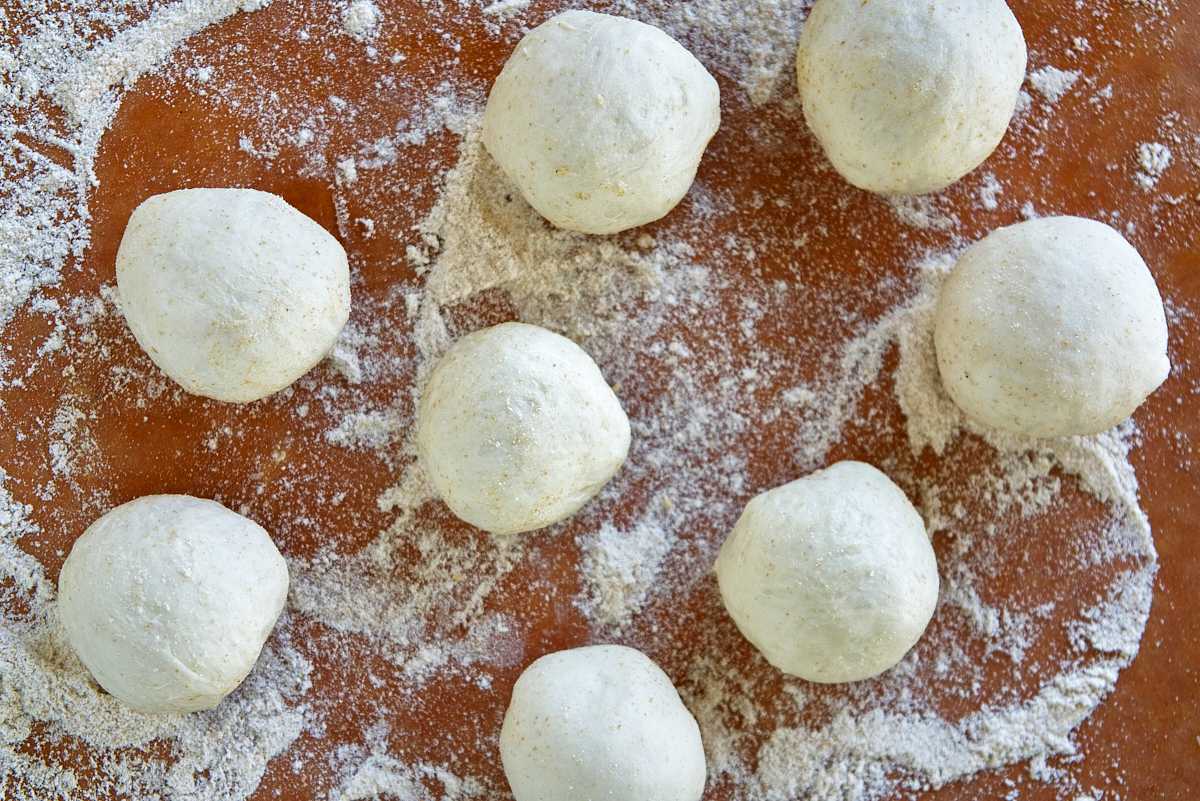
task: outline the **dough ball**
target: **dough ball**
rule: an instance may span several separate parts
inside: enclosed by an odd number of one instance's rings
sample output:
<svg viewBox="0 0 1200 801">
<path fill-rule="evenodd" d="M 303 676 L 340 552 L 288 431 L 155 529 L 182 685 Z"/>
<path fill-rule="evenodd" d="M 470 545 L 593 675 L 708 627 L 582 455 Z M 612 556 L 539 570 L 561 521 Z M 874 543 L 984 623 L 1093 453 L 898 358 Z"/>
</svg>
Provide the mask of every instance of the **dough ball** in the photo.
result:
<svg viewBox="0 0 1200 801">
<path fill-rule="evenodd" d="M 724 604 L 742 633 L 779 670 L 814 682 L 837 683 L 868 679 L 895 666 L 921 637 L 936 607 L 939 583 L 936 560 L 922 518 L 903 493 L 886 475 L 870 465 L 848 460 L 752 498 L 720 552 L 715 568 Z"/>
<path fill-rule="evenodd" d="M 504 769 L 516 801 L 699 801 L 704 790 L 706 763 L 698 726 L 665 673 L 643 653 L 624 646 L 600 645 L 557 652 L 534 661 L 516 681 L 500 735 L 500 751 Z"/>
<path fill-rule="evenodd" d="M 630 425 L 621 405 L 590 357 L 570 340 L 540 327 L 518 323 L 507 323 L 469 334 L 456 342 L 433 369 L 419 405 L 417 441 L 419 458 L 439 495 L 458 517 L 477 527 L 498 534 L 519 533 L 545 527 L 571 516 L 600 491 L 624 462 L 630 443 Z"/>
<path fill-rule="evenodd" d="M 229 402 L 248 402 L 263 398 L 291 384 L 326 356 L 348 318 L 350 297 L 347 257 L 339 242 L 316 223 L 273 194 L 247 189 L 188 189 L 152 196 L 136 208 L 128 222 L 115 262 L 122 311 L 138 343 L 166 374 L 191 393 Z"/>
<path fill-rule="evenodd" d="M 59 614 L 71 645 L 97 682 L 108 692 L 135 710 L 151 713 L 178 713 L 212 708 L 237 687 L 252 668 L 285 603 L 288 587 L 287 565 L 263 527 L 213 501 L 178 495 L 145 496 L 117 507 L 94 522 L 75 543 L 59 576 Z"/>
<path fill-rule="evenodd" d="M 935 342 L 942 381 L 949 395 L 966 414 L 982 423 L 1008 432 L 1045 437 L 1094 434 L 1110 428 L 1127 418 L 1168 376 L 1167 329 L 1162 300 L 1152 275 L 1137 251 L 1116 231 L 1101 222 L 1075 217 L 1053 217 L 1033 220 L 995 231 L 963 253 L 942 289 L 935 324 Z"/>
<path fill-rule="evenodd" d="M 916 3 L 905 0 L 818 0 L 802 31 L 797 62 L 799 88 L 807 122 L 835 168 L 848 181 L 861 189 L 890 194 L 921 194 L 943 189 L 979 166 L 999 144 L 1011 120 L 1025 74 L 1027 54 L 1021 27 L 1003 0 L 944 0 Z"/>
<path fill-rule="evenodd" d="M 483 122 L 483 140 L 488 150 L 534 208 L 557 227 L 593 234 L 609 234 L 651 222 L 665 216 L 682 199 L 693 181 L 704 149 L 720 125 L 719 90 L 716 81 L 686 49 L 659 29 L 633 20 L 575 9 L 557 15 L 525 35 L 491 89 Z"/>
</svg>

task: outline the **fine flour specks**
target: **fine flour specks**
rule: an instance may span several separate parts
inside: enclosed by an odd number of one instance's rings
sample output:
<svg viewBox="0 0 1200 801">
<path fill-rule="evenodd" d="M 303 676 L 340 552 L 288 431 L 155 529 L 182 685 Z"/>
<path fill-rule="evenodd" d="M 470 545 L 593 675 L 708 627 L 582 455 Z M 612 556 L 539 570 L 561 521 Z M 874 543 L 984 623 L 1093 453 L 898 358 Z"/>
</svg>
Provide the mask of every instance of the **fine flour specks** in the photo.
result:
<svg viewBox="0 0 1200 801">
<path fill-rule="evenodd" d="M 1145 190 L 1149 191 L 1153 190 L 1162 174 L 1171 166 L 1173 159 L 1173 153 L 1167 145 L 1159 142 L 1143 142 L 1137 146 L 1137 159 L 1138 171 L 1135 177 L 1139 185 Z"/>
<path fill-rule="evenodd" d="M 299 554 L 280 536 L 293 581 L 288 610 L 249 680 L 213 712 L 155 719 L 130 712 L 99 691 L 67 646 L 55 619 L 53 577 L 26 547 L 48 535 L 33 522 L 34 506 L 60 501 L 83 475 L 104 469 L 88 398 L 64 392 L 38 421 L 17 421 L 19 430 L 47 432 L 45 485 L 29 486 L 0 464 L 0 795 L 18 801 L 111 798 L 205 801 L 249 798 L 267 775 L 318 781 L 320 798 L 345 801 L 390 797 L 460 801 L 504 795 L 493 770 L 495 730 L 447 731 L 448 751 L 432 758 L 406 727 L 428 688 L 475 693 L 499 710 L 507 699 L 492 679 L 517 673 L 531 657 L 521 608 L 566 583 L 560 606 L 595 640 L 636 644 L 665 665 L 701 724 L 713 782 L 731 782 L 739 799 L 864 801 L 942 784 L 972 773 L 1026 760 L 1066 798 L 1092 792 L 1071 778 L 1075 728 L 1104 700 L 1137 652 L 1149 609 L 1157 560 L 1128 455 L 1144 434 L 1130 424 L 1098 437 L 1049 442 L 997 436 L 963 418 L 939 386 L 931 332 L 933 302 L 955 251 L 972 238 L 947 196 L 864 204 L 849 192 L 820 194 L 798 181 L 779 191 L 737 197 L 706 174 L 664 224 L 618 237 L 586 238 L 550 228 L 523 203 L 479 143 L 478 118 L 488 86 L 450 58 L 430 89 L 378 120 L 336 83 L 317 105 L 291 107 L 234 47 L 200 63 L 179 56 L 189 37 L 234 15 L 267 7 L 252 0 L 181 0 L 164 4 L 64 2 L 58 12 L 21 0 L 19 20 L 0 37 L 0 328 L 24 313 L 48 320 L 31 361 L 0 347 L 0 404 L 40 370 L 84 371 L 107 358 L 104 332 L 121 328 L 111 286 L 94 296 L 53 297 L 65 271 L 87 263 L 97 151 L 127 89 L 152 70 L 244 114 L 247 75 L 263 83 L 241 150 L 271 170 L 295 154 L 301 176 L 329 186 L 348 244 L 394 235 L 405 242 L 387 265 L 354 265 L 396 276 L 387 296 L 355 295 L 357 310 L 327 362 L 273 402 L 288 425 L 387 474 L 371 520 L 347 513 L 346 531 L 369 530 L 362 547 L 347 550 L 342 530 L 317 531 L 319 547 Z M 743 643 L 723 612 L 709 569 L 717 548 L 752 494 L 849 455 L 874 461 L 903 486 L 925 516 L 941 560 L 942 604 L 927 635 L 900 666 L 877 680 L 835 690 L 782 679 Z M 628 411 L 634 434 L 628 464 L 575 521 L 524 542 L 472 536 L 437 503 L 413 459 L 412 410 L 430 366 L 457 335 L 511 317 L 571 336 L 594 357 Z M 809 2 L 706 0 L 688 3 L 615 1 L 604 7 L 665 27 L 721 78 L 730 109 L 758 109 L 778 126 L 741 114 L 725 124 L 744 128 L 747 159 L 759 168 L 803 126 L 794 97 L 794 47 Z M 513 41 L 541 8 L 520 0 L 422 3 L 427 19 L 372 0 L 318 2 L 286 32 L 308 47 L 367 51 L 380 94 L 400 89 L 408 54 L 387 49 L 390 32 L 424 24 L 461 50 L 447 17 L 478 19 L 477 34 Z M 861 296 L 814 275 L 834 264 L 819 251 L 827 216 L 854 202 L 861 207 L 851 241 L 898 234 L 911 269 Z M 1109 83 L 1056 54 L 1032 75 L 1015 147 L 1040 153 L 1056 100 Z M 1189 162 L 1183 124 L 1131 148 L 1138 185 L 1153 193 Z M 961 189 L 986 219 L 1049 205 L 1003 184 L 1014 155 L 1001 151 L 995 171 L 965 178 Z M 272 492 L 286 492 L 300 530 L 317 504 L 339 508 L 355 488 L 339 477 L 288 473 Z M 328 686 L 351 676 L 367 689 L 398 681 L 404 692 L 364 702 L 352 743 L 329 724 L 345 700 Z M 170 401 L 179 391 L 147 367 L 113 363 L 106 386 L 136 395 L 136 407 Z M 867 250 L 836 254 L 837 269 L 858 271 L 847 284 L 873 286 L 882 274 Z M 1018 597 L 1000 592 L 1032 558 L 1047 580 Z M 415 154 L 443 147 L 434 182 L 406 177 Z M 240 434 L 237 418 L 207 435 L 205 450 L 215 456 Z M 793 210 L 793 225 L 768 228 L 755 211 L 767 205 Z M 546 568 L 546 541 L 559 536 L 575 559 Z M 402 202 L 421 209 L 414 231 L 396 223 L 390 208 Z M 73 742 L 88 755 L 65 769 L 53 756 Z M 330 144 L 346 126 L 369 128 L 352 147 Z M 812 317 L 828 322 L 818 338 L 793 333 Z M 1084 53 L 1074 30 L 1063 44 Z M 98 515 L 113 499 L 91 497 Z"/>
<path fill-rule="evenodd" d="M 354 0 L 347 4 L 342 13 L 342 23 L 345 31 L 351 36 L 361 41 L 366 41 L 376 37 L 382 20 L 382 13 L 372 0 Z"/>
<path fill-rule="evenodd" d="M 581 571 L 587 587 L 579 601 L 580 607 L 595 624 L 617 629 L 631 622 L 633 615 L 641 611 L 661 571 L 664 559 L 673 543 L 667 528 L 653 521 L 642 520 L 629 531 L 618 530 L 610 523 L 605 523 L 594 534 L 588 535 L 582 543 Z"/>
<path fill-rule="evenodd" d="M 1063 98 L 1074 86 L 1081 76 L 1080 72 L 1076 70 L 1064 70 L 1052 65 L 1046 65 L 1030 72 L 1028 79 L 1032 87 L 1049 103 L 1054 104 Z"/>
</svg>

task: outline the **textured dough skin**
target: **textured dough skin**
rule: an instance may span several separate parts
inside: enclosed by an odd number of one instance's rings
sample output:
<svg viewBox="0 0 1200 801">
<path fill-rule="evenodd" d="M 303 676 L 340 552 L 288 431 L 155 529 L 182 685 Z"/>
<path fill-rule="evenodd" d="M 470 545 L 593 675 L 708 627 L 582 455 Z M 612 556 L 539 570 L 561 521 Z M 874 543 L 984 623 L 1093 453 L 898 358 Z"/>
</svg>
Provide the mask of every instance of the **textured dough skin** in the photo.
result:
<svg viewBox="0 0 1200 801">
<path fill-rule="evenodd" d="M 818 0 L 802 31 L 797 60 L 798 82 L 807 123 L 837 171 L 856 187 L 883 194 L 924 194 L 945 188 L 979 166 L 998 146 L 1012 118 L 1025 73 L 1028 52 L 1020 26 L 1003 0 L 939 0 L 930 3 L 905 0 Z"/>
<path fill-rule="evenodd" d="M 188 189 L 152 196 L 137 207 L 131 216 L 117 253 L 116 270 L 122 311 L 138 343 L 162 370 L 189 392 L 222 401 L 247 402 L 261 399 L 290 385 L 327 355 L 348 318 L 350 302 L 349 273 L 345 251 L 331 234 L 275 195 L 250 189 Z"/>
<path fill-rule="evenodd" d="M 73 546 L 59 576 L 59 615 L 73 649 L 101 687 L 133 709 L 149 713 L 180 713 L 212 708 L 239 685 L 253 666 L 285 603 L 288 585 L 287 565 L 265 531 L 257 524 L 212 501 L 177 495 L 146 496 L 117 507 L 94 522 Z"/>
<path fill-rule="evenodd" d="M 540 327 L 518 323 L 507 323 L 469 334 L 455 343 L 433 369 L 419 404 L 417 442 L 420 460 L 440 497 L 460 519 L 495 534 L 512 534 L 539 529 L 569 517 L 595 496 L 623 464 L 630 446 L 630 425 L 619 401 L 590 357 L 570 340 Z"/>
<path fill-rule="evenodd" d="M 516 801 L 699 801 L 705 785 L 706 764 L 699 728 L 666 674 L 642 652 L 622 646 L 601 645 L 556 652 L 534 661 L 516 682 L 500 735 L 500 752 L 504 769 Z"/>
<path fill-rule="evenodd" d="M 1119 233 L 1103 223 L 1078 217 L 1041 218 L 996 230 L 963 253 L 942 289 L 935 321 L 935 344 L 942 381 L 953 401 L 971 418 L 1005 432 L 1043 437 L 1093 434 L 1109 429 L 1127 418 L 1169 375 L 1168 334 L 1161 296 L 1150 272 L 1140 255 Z"/>
<path fill-rule="evenodd" d="M 777 669 L 813 682 L 831 683 L 857 681 L 875 676 L 896 665 L 920 638 L 935 610 L 939 583 L 936 560 L 921 517 L 901 490 L 881 471 L 860 462 L 843 462 L 752 498 L 720 552 L 715 566 L 724 605 L 743 634 Z"/>
<path fill-rule="evenodd" d="M 483 143 L 532 207 L 557 227 L 592 234 L 610 234 L 662 218 L 680 202 L 693 181 L 703 152 L 720 124 L 719 91 L 716 81 L 686 49 L 659 29 L 637 21 L 585 11 L 569 11 L 551 18 L 524 37 L 491 88 L 483 123 Z"/>
</svg>

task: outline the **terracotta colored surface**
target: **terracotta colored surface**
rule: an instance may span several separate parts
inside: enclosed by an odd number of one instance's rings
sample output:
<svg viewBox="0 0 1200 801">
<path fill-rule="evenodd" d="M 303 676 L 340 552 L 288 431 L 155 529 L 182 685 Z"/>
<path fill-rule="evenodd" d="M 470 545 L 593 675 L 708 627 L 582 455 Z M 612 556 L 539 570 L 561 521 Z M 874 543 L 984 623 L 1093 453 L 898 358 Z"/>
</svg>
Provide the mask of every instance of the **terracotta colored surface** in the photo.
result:
<svg viewBox="0 0 1200 801">
<path fill-rule="evenodd" d="M 334 128 L 329 155 L 352 152 L 354 143 L 390 131 L 400 103 L 420 104 L 442 77 L 471 78 L 484 87 L 514 44 L 486 37 L 476 11 L 449 27 L 449 38 L 426 26 L 419 4 L 396 0 L 383 5 L 390 20 L 380 52 L 404 51 L 408 61 L 385 70 L 348 37 L 336 44 L 337 62 L 279 33 L 315 10 L 283 2 L 204 32 L 189 46 L 200 58 L 240 42 L 246 64 L 244 116 L 157 76 L 144 79 L 129 93 L 101 148 L 91 251 L 60 289 L 68 295 L 112 282 L 114 254 L 128 213 L 149 194 L 185 186 L 238 185 L 273 191 L 336 232 L 332 186 L 298 176 L 301 155 L 284 151 L 269 165 L 239 149 L 239 133 L 256 130 L 254 99 L 269 88 L 289 102 L 313 104 L 335 93 L 362 111 Z M 64 391 L 95 400 L 92 427 L 102 458 L 78 470 L 74 486 L 34 512 L 46 538 L 22 543 L 56 573 L 70 544 L 102 508 L 148 493 L 177 492 L 219 498 L 235 509 L 244 502 L 291 554 L 303 554 L 331 541 L 347 553 L 368 542 L 388 521 L 375 500 L 397 475 L 373 455 L 334 448 L 320 437 L 329 424 L 317 407 L 302 425 L 282 408 L 299 400 L 276 399 L 242 408 L 168 395 L 137 408 L 140 387 L 113 393 L 98 377 L 114 365 L 146 363 L 118 319 L 109 318 L 106 362 L 64 377 L 51 355 L 23 389 L 4 390 L 3 401 L 17 419 L 50 419 Z M 1200 309 L 1200 184 L 1196 165 L 1176 165 L 1153 194 L 1140 192 L 1131 180 L 1135 144 L 1154 140 L 1163 113 L 1179 110 L 1181 131 L 1200 131 L 1200 5 L 1176 11 L 1171 24 L 1140 35 L 1133 27 L 1148 16 L 1128 2 L 1099 19 L 1070 0 L 1019 0 L 1012 3 L 1031 45 L 1032 65 L 1072 66 L 1092 77 L 1091 59 L 1109 61 L 1096 85 L 1066 96 L 1054 114 L 1035 171 L 1019 153 L 1032 139 L 1007 143 L 991 165 L 1011 197 L 1033 199 L 1039 209 L 1088 215 L 1115 208 L 1138 227 L 1132 236 L 1173 304 Z M 1171 331 L 1175 374 L 1138 415 L 1146 440 L 1134 455 L 1161 559 L 1155 603 L 1139 656 L 1109 699 L 1078 732 L 1085 760 L 1073 770 L 1090 786 L 1111 786 L 1123 799 L 1185 801 L 1200 792 L 1200 564 L 1194 522 L 1200 503 L 1191 443 L 1200 442 L 1200 320 L 1189 316 Z M 866 318 L 877 316 L 906 289 L 904 227 L 874 197 L 844 191 L 796 119 L 730 104 L 701 171 L 701 180 L 748 202 L 752 193 L 816 199 L 850 197 L 842 206 L 763 206 L 764 223 L 811 233 L 802 255 L 789 248 L 756 254 L 763 271 L 784 278 L 799 259 L 807 284 Z M 503 582 L 500 597 L 529 628 L 524 650 L 488 693 L 460 679 L 435 683 L 416 705 L 392 718 L 391 742 L 397 749 L 435 761 L 456 751 L 456 732 L 471 742 L 498 729 L 509 687 L 524 664 L 544 652 L 583 642 L 588 628 L 570 601 L 577 591 L 573 536 L 538 542 L 535 555 Z M 354 297 L 381 299 L 399 280 L 415 280 L 401 254 L 437 194 L 431 178 L 453 163 L 457 141 L 443 132 L 387 168 L 361 173 L 347 212 L 381 223 L 374 238 L 342 237 L 361 276 Z M 326 742 L 303 736 L 292 751 L 318 762 L 329 741 L 357 742 L 373 701 L 401 682 L 394 667 L 362 650 L 363 665 L 353 672 L 316 661 L 314 695 L 332 700 Z M 937 460 L 908 456 L 901 416 L 886 381 L 862 403 L 890 421 L 890 436 L 847 434 L 830 458 L 888 456 L 931 475 Z M 11 475 L 18 498 L 47 479 L 47 431 L 27 430 L 24 442 L 0 425 L 0 462 Z M 679 622 L 652 654 L 674 675 L 687 662 L 687 625 L 715 613 L 710 585 L 679 601 Z M 1031 537 L 1024 569 L 998 580 L 1033 585 L 1050 582 L 1055 527 L 1087 507 L 1076 497 Z M 814 346 L 846 339 L 847 323 L 799 314 L 761 324 L 762 347 L 776 347 L 786 333 Z M 298 801 L 324 795 L 331 777 L 317 772 L 294 773 L 287 755 L 274 764 L 255 798 Z M 793 477 L 784 426 L 765 432 L 742 496 Z M 1002 798 L 1027 770 L 1019 766 L 945 788 L 925 798 L 954 801 Z M 1016 219 L 1012 212 L 981 212 L 966 193 L 950 193 L 970 237 Z M 4 334 L 19 364 L 26 364 L 46 332 L 41 321 L 22 316 Z M 412 356 L 402 302 L 377 313 L 395 315 L 396 352 Z M 243 434 L 212 452 L 201 445 L 208 433 L 228 422 Z M 303 503 L 327 483 L 349 492 L 337 507 Z M 1095 50 L 1070 63 L 1061 54 L 1070 35 L 1087 35 Z M 462 538 L 480 536 L 436 508 L 428 521 Z M 400 93 L 376 91 L 371 84 L 381 71 L 406 76 Z M 467 761 L 479 773 L 499 777 L 496 755 L 481 752 Z M 1106 81 L 1116 90 L 1103 115 L 1086 101 Z M 1026 801 L 1056 800 L 1056 790 L 1031 782 L 1020 791 Z M 380 403 L 406 394 L 406 384 L 373 386 Z M 489 321 L 505 317 L 503 303 L 464 312 Z M 765 145 L 745 139 L 752 124 L 776 131 Z M 869 219 L 871 236 L 850 239 L 839 232 Z M 917 232 L 932 248 L 950 240 L 944 233 Z M 1157 203 L 1164 192 L 1187 196 L 1178 207 Z M 552 6 L 538 2 L 525 18 L 539 21 Z M 325 636 L 317 624 L 300 624 L 317 644 Z M 731 629 L 729 647 L 751 657 Z M 368 669 L 384 680 L 380 688 L 367 682 Z M 727 785 L 712 789 L 712 798 L 729 797 Z M 648 365 L 646 397 L 653 392 L 653 367 Z M 63 764 L 78 764 L 79 755 L 63 753 Z"/>
</svg>

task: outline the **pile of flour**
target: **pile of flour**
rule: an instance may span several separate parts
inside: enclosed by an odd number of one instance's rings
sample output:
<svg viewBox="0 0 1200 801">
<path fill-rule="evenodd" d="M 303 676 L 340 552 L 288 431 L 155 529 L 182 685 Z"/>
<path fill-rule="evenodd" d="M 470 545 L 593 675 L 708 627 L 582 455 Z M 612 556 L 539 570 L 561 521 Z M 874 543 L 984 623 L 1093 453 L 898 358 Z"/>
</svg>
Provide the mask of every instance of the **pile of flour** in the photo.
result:
<svg viewBox="0 0 1200 801">
<path fill-rule="evenodd" d="M 1046 205 L 1003 186 L 1002 168 L 1053 143 L 1055 105 L 1086 94 L 1098 109 L 1114 100 L 1106 77 L 1039 62 L 1014 130 L 1016 151 L 997 154 L 997 171 L 970 177 L 948 195 L 892 205 L 872 198 L 850 238 L 868 244 L 881 227 L 902 239 L 908 270 L 884 281 L 864 251 L 844 254 L 861 286 L 833 287 L 810 275 L 827 217 L 862 197 L 791 184 L 786 193 L 737 199 L 705 175 L 665 224 L 613 238 L 587 238 L 551 229 L 523 203 L 480 146 L 477 123 L 487 85 L 451 55 L 435 80 L 408 84 L 398 37 L 412 21 L 375 2 L 319 2 L 275 33 L 335 55 L 348 44 L 360 49 L 393 118 L 352 147 L 332 146 L 338 126 L 378 124 L 378 108 L 333 93 L 318 107 L 293 106 L 264 73 L 248 88 L 245 55 L 234 46 L 199 60 L 186 41 L 235 14 L 272 12 L 267 3 L 193 0 L 160 4 L 21 1 L 0 16 L 0 329 L 22 314 L 46 320 L 48 333 L 28 358 L 0 348 L 0 407 L 54 357 L 69 370 L 106 369 L 106 390 L 137 405 L 172 403 L 178 392 L 145 364 L 112 364 L 104 336 L 124 336 L 111 286 L 94 295 L 66 296 L 55 289 L 66 269 L 87 268 L 95 157 L 125 91 L 153 71 L 176 90 L 206 95 L 244 117 L 253 94 L 252 124 L 237 132 L 241 150 L 269 168 L 294 156 L 304 176 L 329 183 L 343 240 L 353 244 L 396 233 L 408 246 L 386 265 L 355 263 L 356 271 L 393 269 L 396 281 L 383 297 L 356 297 L 356 314 L 331 359 L 276 402 L 298 434 L 379 464 L 394 479 L 375 505 L 388 521 L 351 552 L 331 530 L 315 552 L 291 548 L 288 528 L 274 532 L 293 573 L 289 609 L 250 680 L 215 711 L 183 717 L 150 718 L 127 711 L 98 690 L 66 646 L 55 618 L 53 578 L 20 544 L 48 537 L 31 520 L 32 505 L 50 503 L 80 476 L 103 474 L 86 399 L 64 393 L 46 418 L 21 424 L 50 432 L 45 486 L 23 486 L 0 468 L 0 795 L 14 799 L 246 799 L 264 782 L 297 785 L 319 799 L 473 799 L 502 795 L 491 718 L 435 744 L 411 718 L 428 693 L 472 693 L 497 714 L 506 700 L 493 682 L 511 679 L 527 660 L 531 625 L 523 605 L 568 610 L 581 637 L 639 646 L 667 668 L 702 725 L 713 785 L 735 788 L 736 798 L 871 801 L 1018 762 L 1065 793 L 1092 793 L 1071 774 L 1075 729 L 1103 700 L 1136 653 L 1149 610 L 1156 557 L 1128 455 L 1142 434 L 1130 424 L 1103 436 L 1050 443 L 995 436 L 966 422 L 939 388 L 930 335 L 931 305 L 953 255 L 970 237 L 948 203 L 961 195 L 1009 221 Z M 897 670 L 852 687 L 823 688 L 781 678 L 746 646 L 722 612 L 709 567 L 724 535 L 753 493 L 848 455 L 878 462 L 918 502 L 938 546 L 944 592 L 934 626 Z M 462 530 L 432 496 L 412 457 L 412 406 L 431 363 L 459 333 L 512 316 L 568 334 L 593 355 L 627 407 L 635 435 L 628 465 L 580 517 L 544 535 L 503 543 Z M 666 27 L 721 76 L 731 108 L 765 110 L 745 131 L 758 155 L 789 146 L 802 122 L 792 96 L 792 50 L 808 4 L 773 1 L 616 2 L 606 7 Z M 513 41 L 533 18 L 527 2 L 426 2 L 421 22 L 454 54 L 474 35 Z M 295 529 L 354 490 L 338 477 L 283 469 L 281 484 L 295 508 Z M 1129 187 L 1169 186 L 1193 147 L 1181 123 L 1159 132 L 1176 156 L 1132 159 Z M 364 702 L 351 736 L 331 725 L 343 703 L 327 676 L 387 690 Z M 1054 554 L 1020 598 L 997 595 L 1027 558 Z M 434 193 L 408 178 L 407 163 L 441 147 Z M 797 224 L 785 230 L 758 225 L 756 207 L 787 203 Z M 791 335 L 794 315 L 825 320 L 820 343 Z M 394 209 L 396 189 L 423 206 L 411 231 Z M 205 439 L 212 455 L 241 434 L 236 417 Z M 1171 9 L 1155 5 L 1138 11 L 1158 31 Z M 89 498 L 97 515 L 114 499 Z M 575 550 L 564 564 L 557 536 Z M 313 430 L 316 409 L 333 423 Z M 383 401 L 377 386 L 404 388 Z"/>
</svg>

